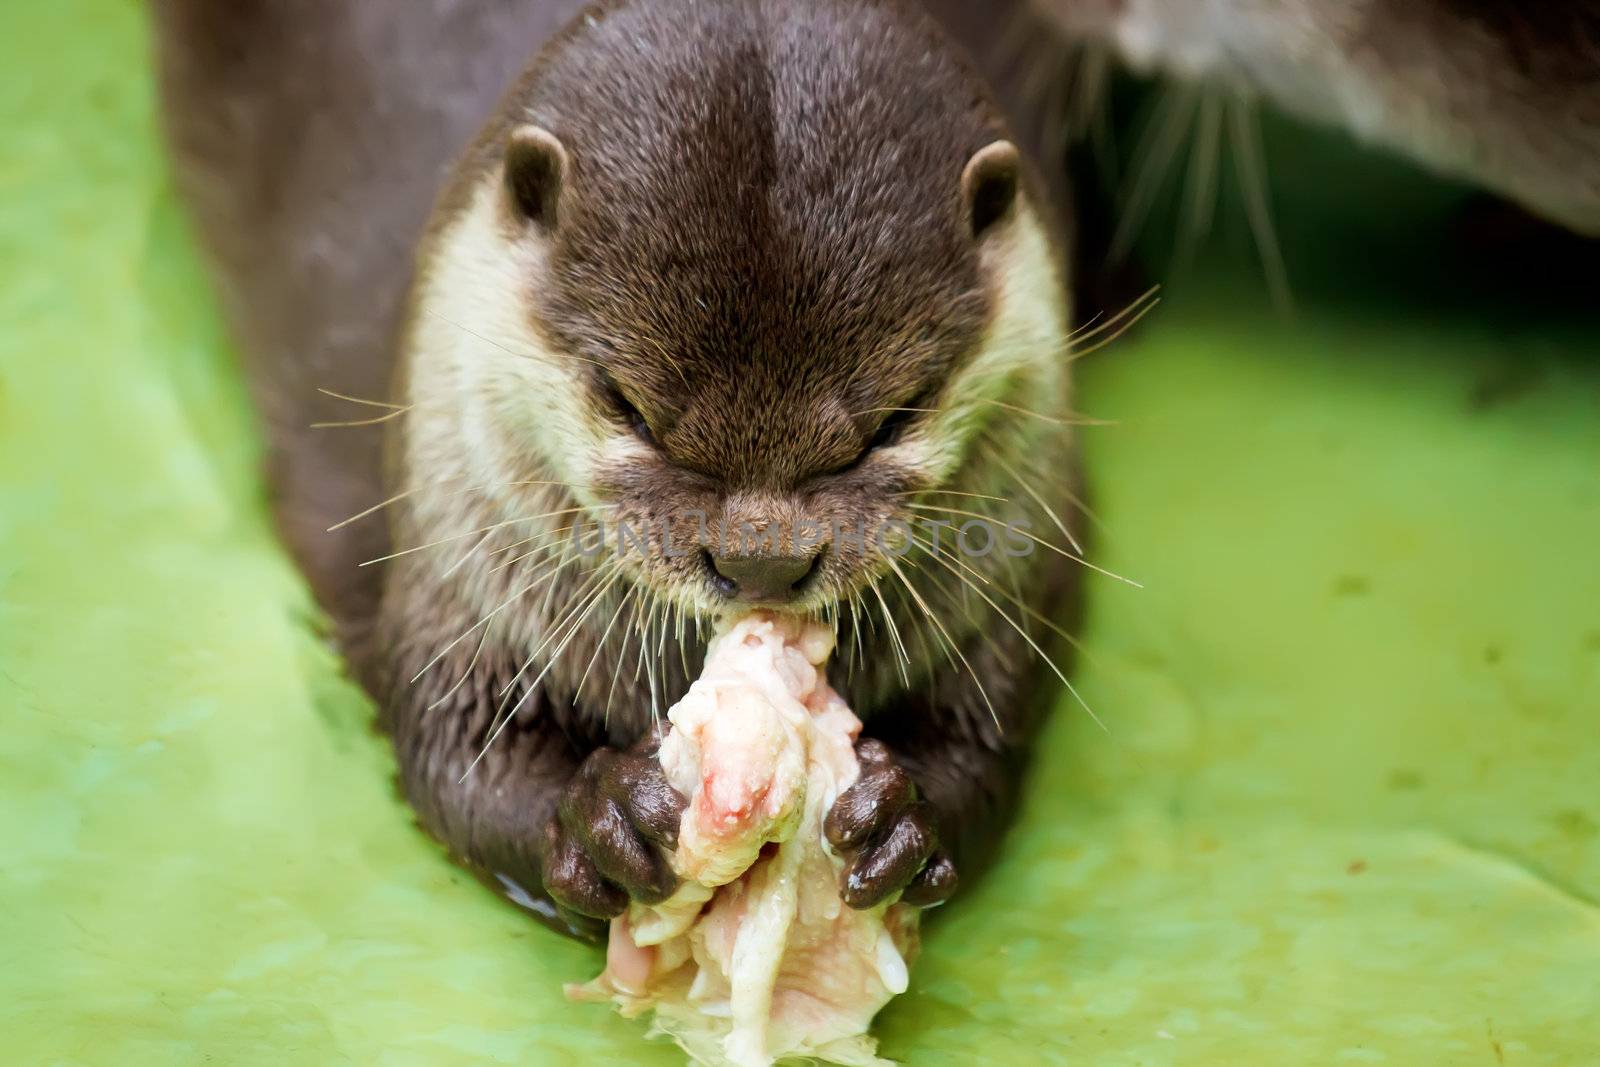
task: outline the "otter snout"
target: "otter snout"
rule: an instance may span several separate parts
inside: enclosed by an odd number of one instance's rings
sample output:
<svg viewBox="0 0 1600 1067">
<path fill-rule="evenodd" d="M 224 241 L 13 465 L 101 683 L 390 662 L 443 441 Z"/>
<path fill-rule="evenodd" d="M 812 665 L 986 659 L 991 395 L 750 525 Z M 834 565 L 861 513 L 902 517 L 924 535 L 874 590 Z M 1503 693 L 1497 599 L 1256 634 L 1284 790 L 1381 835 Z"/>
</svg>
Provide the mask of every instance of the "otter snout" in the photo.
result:
<svg viewBox="0 0 1600 1067">
<path fill-rule="evenodd" d="M 796 598 L 820 563 L 822 552 L 816 551 L 801 555 L 777 554 L 731 555 L 725 556 L 706 553 L 706 558 L 714 577 L 714 584 L 725 597 L 756 603 L 782 603 Z"/>
</svg>

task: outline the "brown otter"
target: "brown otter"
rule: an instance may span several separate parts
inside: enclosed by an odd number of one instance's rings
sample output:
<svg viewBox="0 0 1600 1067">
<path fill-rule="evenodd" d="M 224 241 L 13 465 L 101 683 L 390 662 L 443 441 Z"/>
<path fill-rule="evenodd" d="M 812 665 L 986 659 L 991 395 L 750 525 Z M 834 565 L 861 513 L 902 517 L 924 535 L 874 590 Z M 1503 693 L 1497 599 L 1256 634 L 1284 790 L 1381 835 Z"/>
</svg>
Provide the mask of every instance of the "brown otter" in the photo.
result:
<svg viewBox="0 0 1600 1067">
<path fill-rule="evenodd" d="M 1445 173 L 1480 184 L 1581 235 L 1600 236 L 1600 0 L 1026 0 L 1072 43 L 1103 42 L 1132 65 L 1266 97 L 1292 113 L 1334 125 Z M 1059 59 L 1067 53 L 1060 45 L 1035 47 L 1034 54 Z"/>
<path fill-rule="evenodd" d="M 860 781 L 838 800 L 829 833 L 848 857 L 846 901 L 940 901 L 991 839 L 1037 721 L 1038 654 L 1073 575 L 1065 238 L 1025 140 L 978 73 L 917 5 L 899 0 L 681 0 L 407 5 L 405 17 L 357 3 L 158 3 L 171 136 L 268 421 L 273 483 L 285 532 L 382 710 L 408 795 L 426 826 L 457 856 L 548 917 L 541 891 L 573 915 L 603 918 L 671 891 L 663 858 L 682 806 L 652 759 L 652 716 L 683 690 L 701 655 L 699 622 L 732 606 L 762 602 L 829 618 L 844 650 L 835 684 L 867 722 Z M 387 485 L 372 442 L 307 425 L 353 419 L 344 397 L 376 398 L 389 435 Z M 762 538 L 729 548 L 728 530 Z M 660 532 L 621 545 L 625 529 Z"/>
</svg>

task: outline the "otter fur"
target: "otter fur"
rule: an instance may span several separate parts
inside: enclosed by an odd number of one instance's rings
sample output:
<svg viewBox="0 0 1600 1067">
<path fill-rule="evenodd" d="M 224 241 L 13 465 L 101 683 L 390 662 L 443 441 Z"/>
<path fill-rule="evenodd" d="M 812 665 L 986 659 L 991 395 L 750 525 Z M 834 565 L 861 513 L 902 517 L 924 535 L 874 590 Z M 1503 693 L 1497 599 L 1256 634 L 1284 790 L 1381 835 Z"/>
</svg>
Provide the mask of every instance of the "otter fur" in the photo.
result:
<svg viewBox="0 0 1600 1067">
<path fill-rule="evenodd" d="M 160 4 L 170 132 L 266 414 L 281 521 L 393 735 L 403 786 L 425 826 L 461 860 L 549 919 L 578 929 L 673 891 L 668 849 L 682 804 L 653 760 L 656 715 L 684 691 L 703 654 L 701 623 L 754 602 L 829 620 L 843 650 L 832 681 L 867 723 L 863 772 L 835 813 L 855 829 L 842 889 L 852 906 L 942 900 L 993 839 L 1039 717 L 1043 651 L 1074 576 L 1066 227 L 1055 213 L 1059 175 L 1046 179 L 986 79 L 919 6 L 900 0 L 658 0 L 654 2 L 425 4 L 391 23 L 359 4 Z M 591 546 L 626 525 L 664 533 L 629 551 Z M 356 430 L 307 430 L 341 420 L 384 422 L 384 452 Z M 983 552 L 960 553 L 953 528 L 981 518 Z M 755 553 L 727 547 L 729 530 L 770 536 Z M 801 524 L 836 532 L 802 546 Z M 387 405 L 355 412 L 347 396 Z"/>
</svg>

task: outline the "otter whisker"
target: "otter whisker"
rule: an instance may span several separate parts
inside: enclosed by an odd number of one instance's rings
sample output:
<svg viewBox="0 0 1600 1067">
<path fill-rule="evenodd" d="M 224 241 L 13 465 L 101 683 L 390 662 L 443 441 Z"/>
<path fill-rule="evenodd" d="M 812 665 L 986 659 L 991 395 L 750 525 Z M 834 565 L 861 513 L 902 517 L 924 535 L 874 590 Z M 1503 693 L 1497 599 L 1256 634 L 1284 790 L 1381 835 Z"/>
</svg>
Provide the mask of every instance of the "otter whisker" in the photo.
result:
<svg viewBox="0 0 1600 1067">
<path fill-rule="evenodd" d="M 537 553 L 572 547 L 573 543 L 593 532 L 603 523 L 602 518 L 590 521 L 579 521 L 560 528 L 542 530 L 496 549 L 489 553 L 491 557 L 510 553 L 529 545 L 533 547 L 499 565 L 496 569 L 508 567 Z M 570 540 L 564 542 L 560 539 L 572 535 Z"/>
<path fill-rule="evenodd" d="M 1094 325 L 1102 316 L 1101 312 L 1067 336 L 1068 344 L 1076 344 L 1091 340 L 1117 328 L 1129 315 L 1137 311 L 1155 298 L 1162 288 L 1159 282 L 1136 297 L 1120 310 L 1098 325 Z"/>
<path fill-rule="evenodd" d="M 1081 696 L 1054 660 L 1012 616 L 1003 609 L 980 588 L 952 567 L 942 557 L 934 556 L 935 560 L 943 565 L 959 580 L 987 603 L 994 612 L 1016 631 L 1058 678 L 1074 698 L 1100 728 L 1109 734 L 1105 724 Z"/>
<path fill-rule="evenodd" d="M 991 459 L 997 458 L 994 451 L 1003 447 L 1008 449 L 1011 459 L 1019 465 L 1025 473 L 1036 479 L 1059 478 L 1056 474 L 1039 470 L 1032 458 L 1021 454 L 1022 444 L 1015 441 L 1006 443 L 990 438 L 988 442 L 994 448 L 985 448 Z M 1104 522 L 1087 504 L 1082 498 L 1065 485 L 1058 485 L 1059 490 L 1069 503 L 1091 521 L 1103 528 Z M 1018 481 L 1027 481 L 1019 473 Z"/>
<path fill-rule="evenodd" d="M 997 728 L 1002 728 L 998 712 L 994 707 L 981 680 L 965 655 L 950 636 L 943 624 L 931 610 L 923 598 L 889 554 L 884 554 L 883 558 L 888 567 L 899 577 L 902 584 L 924 613 L 927 619 L 937 630 L 951 650 L 967 670 L 989 710 Z"/>
<path fill-rule="evenodd" d="M 489 636 L 493 629 L 492 621 L 486 619 L 490 622 L 481 635 L 474 654 L 458 679 L 445 693 L 436 700 L 429 704 L 427 710 L 432 711 L 449 701 L 454 695 L 465 683 L 472 673 L 480 659 Z M 417 678 L 412 678 L 413 684 Z"/>
<path fill-rule="evenodd" d="M 655 629 L 657 610 L 661 604 L 660 599 L 653 591 L 649 591 L 651 603 L 646 619 L 646 627 L 644 637 L 640 645 L 640 658 L 644 665 L 646 678 L 650 696 L 650 704 L 653 721 L 658 721 L 660 716 L 659 689 L 656 666 L 659 657 L 651 657 L 648 653 L 648 647 Z"/>
<path fill-rule="evenodd" d="M 1226 99 L 1218 93 L 1202 87 L 1197 130 L 1191 153 L 1189 170 L 1186 180 L 1188 188 L 1178 247 L 1174 255 L 1175 270 L 1186 270 L 1198 245 L 1210 232 L 1216 208 L 1218 175 L 1221 152 L 1221 135 Z"/>
<path fill-rule="evenodd" d="M 924 414 L 938 414 L 942 409 L 938 408 L 905 406 L 890 406 L 874 407 L 851 413 L 850 418 L 857 418 L 870 414 L 893 413 Z"/>
<path fill-rule="evenodd" d="M 1013 531 L 1046 548 L 1095 572 L 1137 588 L 1144 588 L 1142 583 L 1106 569 L 1085 559 L 1080 555 L 1074 553 L 1019 527 L 1013 527 Z M 988 516 L 973 512 L 937 506 L 912 503 L 908 507 L 923 510 L 941 511 L 946 513 L 960 515 L 991 522 Z"/>
<path fill-rule="evenodd" d="M 945 554 L 935 541 L 918 539 L 914 532 L 910 535 L 913 544 L 926 553 L 942 560 Z M 956 559 L 956 564 L 986 586 L 990 584 L 990 578 L 973 568 L 961 558 L 959 554 L 955 554 L 952 558 Z"/>
<path fill-rule="evenodd" d="M 507 698 L 525 673 L 537 659 L 540 653 L 561 637 L 564 630 L 586 608 L 592 593 L 604 588 L 604 581 L 613 575 L 616 565 L 609 569 L 603 568 L 598 569 L 581 582 L 566 611 L 558 621 L 554 623 L 517 672 L 496 694 L 499 698 Z"/>
<path fill-rule="evenodd" d="M 314 422 L 309 424 L 309 428 L 314 429 L 349 428 L 358 428 L 374 426 L 383 424 L 410 413 L 411 408 L 392 411 L 383 415 L 361 420 L 331 421 Z"/>
<path fill-rule="evenodd" d="M 945 600 L 952 602 L 959 596 L 963 616 L 971 628 L 971 632 L 979 638 L 995 657 L 1002 670 L 1010 674 L 1015 668 L 1012 659 L 1004 650 L 980 619 L 973 613 L 969 593 L 965 586 L 958 587 L 959 592 L 954 594 L 938 576 L 923 568 L 915 568 Z M 948 564 L 931 545 L 918 542 L 917 547 L 923 550 L 923 555 L 932 556 L 948 568 Z"/>
<path fill-rule="evenodd" d="M 1124 200 L 1121 220 L 1113 236 L 1107 255 L 1111 262 L 1122 262 L 1133 249 L 1134 242 L 1161 188 L 1166 182 L 1174 156 L 1182 144 L 1197 102 L 1196 93 L 1192 86 L 1180 84 L 1165 90 L 1149 121 L 1132 161 L 1133 183 Z"/>
<path fill-rule="evenodd" d="M 620 618 L 624 609 L 639 590 L 640 586 L 634 585 L 628 588 L 620 599 L 616 609 L 596 643 L 595 650 L 591 657 L 574 690 L 575 699 L 581 700 L 585 684 L 599 657 L 606 647 L 613 629 Z M 606 717 L 603 721 L 608 724 L 609 704 Z"/>
<path fill-rule="evenodd" d="M 440 580 L 448 578 L 480 551 L 492 536 L 492 532 L 485 532 L 474 545 L 453 564 L 440 574 Z"/>
<path fill-rule="evenodd" d="M 649 641 L 650 628 L 656 606 L 656 601 L 647 591 L 643 624 L 640 630 L 640 644 L 635 657 L 635 670 L 633 679 L 636 684 L 644 674 L 645 655 L 646 647 Z"/>
<path fill-rule="evenodd" d="M 370 516 L 418 493 L 437 488 L 449 481 L 458 479 L 448 478 L 432 483 L 419 486 L 393 496 L 329 527 L 326 532 L 334 532 Z M 500 483 L 490 483 L 449 491 L 448 495 L 452 496 L 501 488 L 536 485 L 570 487 L 568 483 L 548 481 L 513 481 Z"/>
<path fill-rule="evenodd" d="M 479 752 L 464 773 L 459 781 L 464 782 L 487 753 L 508 724 L 513 721 L 523 702 L 535 691 L 581 628 L 582 624 L 599 599 L 620 577 L 620 567 L 618 572 L 587 601 L 579 615 L 575 618 L 569 613 L 568 617 L 572 621 L 560 643 L 551 654 L 543 669 L 525 688 L 522 694 L 507 712 L 503 706 L 496 716 L 496 722 Z M 507 686 L 513 685 L 532 662 L 531 658 Z M 534 656 L 549 644 L 550 637 L 535 650 Z M 560 632 L 560 626 L 552 631 L 551 639 Z"/>
<path fill-rule="evenodd" d="M 932 647 L 929 646 L 929 621 L 934 617 L 929 606 L 923 603 L 920 598 L 914 605 L 923 611 L 922 624 L 915 632 L 917 637 L 922 646 L 923 662 L 932 663 L 941 653 L 952 670 L 960 670 L 960 665 L 951 652 L 951 642 L 938 640 L 942 635 L 935 633 Z M 925 574 L 908 555 L 900 558 L 908 567 L 920 575 Z M 935 683 L 935 676 L 931 671 L 926 679 L 929 693 L 932 694 Z M 910 579 L 902 575 L 901 580 L 909 587 Z"/>
<path fill-rule="evenodd" d="M 1287 317 L 1293 313 L 1293 300 L 1288 281 L 1288 274 L 1273 224 L 1257 115 L 1252 102 L 1241 95 L 1233 99 L 1229 112 L 1230 139 L 1233 147 L 1248 220 L 1255 237 L 1271 297 L 1279 312 Z"/>
<path fill-rule="evenodd" d="M 1088 427 L 1115 426 L 1119 424 L 1114 420 L 1108 420 L 1084 415 L 1074 414 L 1064 417 L 1048 415 L 1005 402 L 993 399 L 979 398 L 979 402 L 1044 421 L 1058 426 L 1069 427 L 1083 426 Z"/>
<path fill-rule="evenodd" d="M 360 563 L 361 568 L 425 551 L 470 537 L 523 523 L 539 521 L 546 519 L 585 512 L 588 508 L 579 507 L 507 520 L 484 527 L 449 536 L 424 545 L 413 547 Z"/>
<path fill-rule="evenodd" d="M 922 489 L 893 494 L 898 497 L 913 497 L 937 495 L 944 496 L 954 496 L 1003 503 L 1013 503 L 1009 498 L 989 494 L 943 489 Z"/>
<path fill-rule="evenodd" d="M 655 653 L 650 665 L 650 677 L 652 710 L 653 720 L 659 720 L 665 699 L 667 678 L 666 645 L 669 630 L 671 605 L 667 598 L 659 593 L 652 593 L 659 603 L 660 617 L 656 624 L 657 632 Z"/>
<path fill-rule="evenodd" d="M 613 672 L 612 681 L 608 694 L 605 711 L 605 715 L 608 720 L 618 681 L 623 674 L 622 666 L 625 662 L 629 645 L 638 631 L 638 617 L 640 608 L 645 604 L 646 598 L 642 595 L 635 599 L 629 614 L 629 620 L 624 629 L 624 640 L 616 661 L 616 668 Z M 657 721 L 653 712 L 652 721 Z"/>
<path fill-rule="evenodd" d="M 491 622 L 498 614 L 527 593 L 548 581 L 552 581 L 566 565 L 568 561 L 564 561 L 552 569 L 545 571 L 534 581 L 507 598 L 466 631 L 459 635 L 448 644 L 416 674 L 410 680 L 410 684 L 414 684 L 425 674 L 441 661 L 452 649 L 476 630 Z"/>
<path fill-rule="evenodd" d="M 390 409 L 397 413 L 403 413 L 411 410 L 416 405 L 403 405 L 390 402 L 378 401 L 357 397 L 321 387 L 316 387 L 317 392 L 333 398 L 360 405 L 384 409 Z"/>
<path fill-rule="evenodd" d="M 434 486 L 427 485 L 416 487 L 393 496 L 381 502 L 351 516 L 327 528 L 326 532 L 332 533 L 361 520 L 405 499 Z"/>
<path fill-rule="evenodd" d="M 557 591 L 561 587 L 559 582 L 553 581 L 548 584 L 535 617 L 541 619 L 552 618 L 552 603 Z M 579 560 L 579 556 L 573 552 L 570 542 L 566 542 L 567 547 L 559 555 L 560 563 L 558 571 Z M 603 567 L 597 567 L 590 575 L 590 580 L 597 577 Z M 541 560 L 538 565 L 549 566 L 548 562 Z M 580 592 L 584 586 L 580 585 Z"/>
<path fill-rule="evenodd" d="M 1072 647 L 1076 652 L 1092 664 L 1098 662 L 1086 645 L 1078 638 L 1055 621 L 1031 606 L 1021 595 L 1020 590 L 1014 587 L 1011 591 L 997 590 L 1006 600 L 1025 614 L 1024 625 L 1030 620 L 1041 624 Z"/>
<path fill-rule="evenodd" d="M 1071 90 L 1073 105 L 1068 119 L 1069 129 L 1075 137 L 1088 131 L 1103 173 L 1115 166 L 1115 154 L 1110 147 L 1109 94 L 1107 89 L 1113 65 L 1110 49 L 1089 43 L 1079 48 L 1075 83 Z"/>
<path fill-rule="evenodd" d="M 1098 322 L 1105 317 L 1105 313 L 1103 309 L 1095 312 L 1090 318 L 1086 320 L 1069 333 L 1067 340 L 1070 341 L 1078 336 L 1085 331 L 1093 329 Z"/>
<path fill-rule="evenodd" d="M 680 603 L 675 603 L 674 608 L 677 620 L 676 637 L 684 679 L 693 678 L 693 673 L 690 668 L 687 653 L 686 630 L 686 612 L 684 606 Z"/>
<path fill-rule="evenodd" d="M 534 358 L 540 354 L 533 350 L 519 351 L 469 328 L 462 324 L 447 317 L 428 307 L 422 307 L 423 312 L 435 319 L 462 331 L 466 334 L 507 354 L 519 358 Z M 587 363 L 602 369 L 608 369 L 599 361 L 568 352 L 563 352 L 562 358 Z"/>
<path fill-rule="evenodd" d="M 1117 422 L 1082 415 L 1060 416 L 1047 415 L 1000 401 L 984 398 L 973 398 L 973 402 L 986 404 L 1042 420 L 1058 426 L 1115 426 Z M 855 416 L 876 413 L 922 413 L 937 414 L 944 410 L 937 408 L 885 406 L 866 409 Z"/>
<path fill-rule="evenodd" d="M 875 575 L 870 582 L 870 587 L 878 602 L 889 633 L 904 684 L 909 687 L 909 656 L 891 612 L 882 594 L 878 579 Z"/>
<path fill-rule="evenodd" d="M 1106 347 L 1120 339 L 1160 304 L 1160 300 L 1152 300 L 1135 315 L 1112 333 L 1085 348 L 1073 348 L 1067 358 L 1067 362 L 1073 362 L 1086 357 Z"/>
<path fill-rule="evenodd" d="M 666 644 L 670 629 L 670 623 L 672 604 L 666 598 L 662 596 L 662 615 L 661 632 L 658 642 L 658 650 L 657 654 L 658 662 L 664 664 L 666 659 Z"/>
<path fill-rule="evenodd" d="M 863 620 L 871 624 L 876 635 L 876 625 L 865 608 L 861 592 L 858 588 L 851 592 L 851 616 L 854 641 L 850 663 L 850 673 L 854 673 L 860 661 L 864 658 L 863 635 Z"/>
<path fill-rule="evenodd" d="M 568 535 L 583 536 L 596 530 L 602 525 L 601 521 L 587 523 L 575 523 L 559 530 L 547 531 L 493 551 L 489 554 L 491 558 L 536 542 L 532 548 L 490 569 L 489 574 L 512 567 L 538 554 L 548 555 L 557 551 L 571 551 L 571 541 L 566 539 Z M 583 549 L 579 550 L 587 554 L 589 550 Z"/>
<path fill-rule="evenodd" d="M 1030 484 L 1009 463 L 986 448 L 986 453 L 992 461 L 1013 478 L 1022 489 L 1038 503 L 1065 537 L 1075 552 L 1080 555 L 1084 554 L 1083 546 L 1055 510 L 1039 492 Z"/>
</svg>

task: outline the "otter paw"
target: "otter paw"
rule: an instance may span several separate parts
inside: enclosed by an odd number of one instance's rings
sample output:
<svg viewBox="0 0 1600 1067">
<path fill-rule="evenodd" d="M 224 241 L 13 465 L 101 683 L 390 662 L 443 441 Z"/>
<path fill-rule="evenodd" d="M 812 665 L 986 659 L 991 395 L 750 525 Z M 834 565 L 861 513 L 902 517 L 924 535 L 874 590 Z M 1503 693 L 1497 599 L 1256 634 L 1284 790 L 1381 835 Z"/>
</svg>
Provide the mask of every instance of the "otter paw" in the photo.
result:
<svg viewBox="0 0 1600 1067">
<path fill-rule="evenodd" d="M 679 822 L 688 801 L 668 783 L 655 756 L 656 745 L 627 752 L 603 747 L 591 753 L 566 787 L 546 831 L 543 871 L 545 888 L 559 906 L 577 914 L 606 919 L 622 913 L 631 898 L 647 904 L 661 903 L 677 888 L 677 879 L 665 854 L 676 847 Z"/>
<path fill-rule="evenodd" d="M 870 908 L 900 890 L 902 902 L 925 907 L 946 900 L 956 888 L 957 872 L 949 856 L 940 847 L 930 805 L 919 799 L 914 782 L 883 744 L 870 738 L 856 746 L 861 776 L 837 798 L 825 822 L 823 831 L 829 843 L 847 858 L 840 891 L 846 904 L 857 909 Z"/>
</svg>

